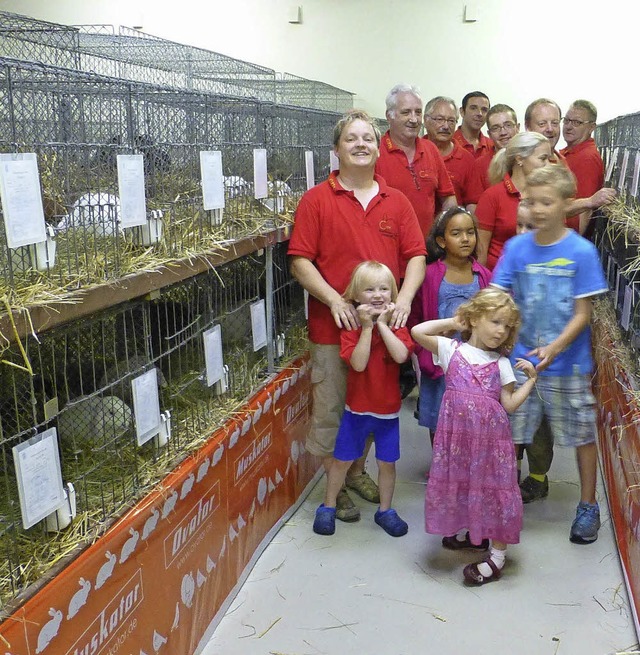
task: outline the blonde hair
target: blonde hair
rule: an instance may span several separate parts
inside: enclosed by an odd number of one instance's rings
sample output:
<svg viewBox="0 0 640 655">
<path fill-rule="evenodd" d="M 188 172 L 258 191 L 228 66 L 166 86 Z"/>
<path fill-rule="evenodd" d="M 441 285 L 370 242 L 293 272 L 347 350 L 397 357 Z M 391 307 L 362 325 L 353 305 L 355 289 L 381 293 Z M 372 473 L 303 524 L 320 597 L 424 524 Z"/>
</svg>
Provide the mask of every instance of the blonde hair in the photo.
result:
<svg viewBox="0 0 640 655">
<path fill-rule="evenodd" d="M 345 128 L 356 120 L 361 120 L 370 125 L 374 133 L 377 145 L 380 146 L 381 137 L 381 133 L 376 123 L 376 119 L 370 116 L 366 111 L 358 109 L 352 109 L 343 115 L 334 127 L 333 138 L 333 144 L 336 149 Z"/>
<path fill-rule="evenodd" d="M 576 181 L 572 172 L 564 165 L 557 164 L 532 171 L 526 179 L 526 184 L 527 188 L 534 187 L 548 186 L 554 188 L 563 199 L 573 198 L 576 194 Z"/>
<path fill-rule="evenodd" d="M 543 135 L 536 132 L 520 132 L 513 137 L 508 143 L 506 147 L 500 150 L 493 158 L 490 164 L 489 171 L 489 176 L 490 184 L 496 184 L 502 180 L 506 173 L 511 173 L 516 162 L 518 156 L 525 158 L 531 156 L 538 147 L 544 143 L 549 143 L 548 139 Z"/>
<path fill-rule="evenodd" d="M 507 354 L 514 348 L 521 322 L 520 313 L 511 295 L 494 287 L 486 287 L 478 292 L 468 301 L 462 304 L 457 311 L 457 316 L 470 327 L 462 332 L 461 336 L 464 341 L 468 341 L 472 333 L 472 323 L 487 315 L 491 315 L 500 310 L 505 308 L 510 311 L 509 322 L 509 333 L 499 349 L 500 354 Z"/>
<path fill-rule="evenodd" d="M 348 285 L 342 297 L 347 301 L 356 302 L 359 295 L 374 278 L 385 277 L 391 289 L 391 299 L 394 303 L 398 294 L 397 284 L 392 272 L 387 266 L 377 261 L 370 260 L 362 262 L 355 267 L 353 271 Z"/>
</svg>

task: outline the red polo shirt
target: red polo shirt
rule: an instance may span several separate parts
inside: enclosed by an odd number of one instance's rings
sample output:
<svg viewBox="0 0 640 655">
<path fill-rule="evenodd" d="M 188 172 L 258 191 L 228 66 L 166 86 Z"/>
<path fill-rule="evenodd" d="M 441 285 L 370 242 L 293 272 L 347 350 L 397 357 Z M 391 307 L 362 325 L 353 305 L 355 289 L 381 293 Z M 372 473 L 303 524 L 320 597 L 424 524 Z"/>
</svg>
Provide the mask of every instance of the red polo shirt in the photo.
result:
<svg viewBox="0 0 640 655">
<path fill-rule="evenodd" d="M 413 162 L 409 164 L 405 152 L 393 143 L 387 130 L 382 138 L 380 149 L 380 156 L 375 166 L 376 173 L 382 176 L 390 187 L 400 190 L 408 198 L 416 213 L 423 236 L 428 235 L 434 218 L 436 202 L 436 195 L 442 198 L 455 195 L 455 191 L 439 152 L 434 144 L 423 138 L 416 138 L 416 150 Z"/>
<path fill-rule="evenodd" d="M 398 381 L 400 367 L 390 355 L 376 325 L 374 325 L 369 359 L 364 371 L 358 372 L 351 367 L 350 360 L 363 329 L 341 331 L 341 345 L 340 356 L 348 365 L 346 404 L 351 411 L 357 413 L 374 413 L 378 415 L 397 415 L 401 406 L 401 395 Z M 407 327 L 393 330 L 394 334 L 405 346 L 411 354 L 415 348 Z"/>
<path fill-rule="evenodd" d="M 489 174 L 489 167 L 495 152 L 486 152 L 481 156 L 474 160 L 474 166 L 472 171 L 468 190 L 469 204 L 477 204 L 480 197 L 484 191 L 490 187 Z"/>
<path fill-rule="evenodd" d="M 494 152 L 494 146 L 493 141 L 481 132 L 479 138 L 479 144 L 477 148 L 465 138 L 460 126 L 454 133 L 453 140 L 476 159 L 488 152 Z"/>
<path fill-rule="evenodd" d="M 590 138 L 572 147 L 563 148 L 559 153 L 564 156 L 565 162 L 576 178 L 577 186 L 576 198 L 587 198 L 591 196 L 604 186 L 604 164 L 593 138 Z M 577 230 L 579 226 L 579 216 L 567 219 L 567 224 Z M 572 224 L 577 218 L 578 226 Z M 587 228 L 585 236 L 592 231 Z"/>
<path fill-rule="evenodd" d="M 327 180 L 306 192 L 301 199 L 296 210 L 294 227 L 287 254 L 302 256 L 312 261 L 326 282 L 341 294 L 345 291 L 355 265 L 366 260 L 380 261 L 389 267 L 398 283 L 409 258 L 426 254 L 425 242 L 411 204 L 402 193 L 388 186 L 383 178 L 376 175 L 375 179 L 379 186 L 378 194 L 371 200 L 365 210 L 352 192 L 341 187 L 337 179 L 337 173 L 332 172 Z M 308 312 L 309 337 L 315 344 L 340 344 L 340 332 L 328 307 L 310 296 Z"/>
<path fill-rule="evenodd" d="M 577 198 L 587 198 L 591 196 L 604 186 L 604 164 L 593 138 L 590 138 L 585 141 L 572 147 L 568 147 L 561 150 L 559 154 L 564 155 L 566 164 L 576 177 L 577 183 Z"/>
<path fill-rule="evenodd" d="M 453 142 L 453 150 L 447 155 L 442 158 L 454 188 L 456 197 L 458 204 L 464 206 L 470 202 L 468 199 L 468 189 L 470 184 L 475 158 L 460 147 L 457 143 Z"/>
<path fill-rule="evenodd" d="M 517 212 L 520 199 L 520 193 L 513 184 L 510 175 L 506 174 L 502 181 L 490 187 L 481 195 L 476 208 L 476 214 L 479 229 L 493 232 L 489 246 L 486 266 L 489 270 L 493 270 L 501 254 L 505 242 L 516 234 L 517 224 Z"/>
</svg>

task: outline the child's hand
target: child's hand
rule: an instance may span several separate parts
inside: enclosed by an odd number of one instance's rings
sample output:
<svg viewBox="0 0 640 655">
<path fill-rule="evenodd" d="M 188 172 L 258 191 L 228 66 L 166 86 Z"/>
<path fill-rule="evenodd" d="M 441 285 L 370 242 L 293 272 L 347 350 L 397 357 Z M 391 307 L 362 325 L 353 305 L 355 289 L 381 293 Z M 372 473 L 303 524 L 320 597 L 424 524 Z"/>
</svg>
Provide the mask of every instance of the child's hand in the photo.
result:
<svg viewBox="0 0 640 655">
<path fill-rule="evenodd" d="M 388 303 L 379 314 L 377 319 L 378 323 L 382 323 L 388 326 L 392 316 L 395 309 L 395 303 Z"/>
<path fill-rule="evenodd" d="M 536 348 L 527 353 L 527 356 L 534 356 L 538 358 L 539 362 L 535 368 L 538 373 L 549 367 L 559 353 L 559 351 L 551 344 L 550 344 Z"/>
<path fill-rule="evenodd" d="M 515 368 L 525 373 L 529 379 L 535 380 L 537 377 L 537 371 L 533 364 L 529 361 L 521 358 L 517 358 Z"/>
<path fill-rule="evenodd" d="M 356 308 L 359 320 L 362 326 L 369 328 L 373 325 L 374 321 L 379 314 L 379 310 L 375 309 L 372 305 L 368 304 L 361 304 Z"/>
<path fill-rule="evenodd" d="M 461 333 L 469 328 L 467 321 L 463 320 L 457 312 L 451 320 L 452 324 L 451 333 Z"/>
</svg>

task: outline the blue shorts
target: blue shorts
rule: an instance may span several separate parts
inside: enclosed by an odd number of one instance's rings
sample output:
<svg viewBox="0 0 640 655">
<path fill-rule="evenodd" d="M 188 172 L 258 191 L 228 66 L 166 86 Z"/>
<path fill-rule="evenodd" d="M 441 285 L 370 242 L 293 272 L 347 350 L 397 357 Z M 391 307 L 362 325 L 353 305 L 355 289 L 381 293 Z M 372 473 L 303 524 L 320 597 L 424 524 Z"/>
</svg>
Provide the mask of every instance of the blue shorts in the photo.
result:
<svg viewBox="0 0 640 655">
<path fill-rule="evenodd" d="M 335 459 L 343 461 L 353 461 L 363 456 L 367 438 L 371 433 L 374 437 L 376 459 L 386 462 L 395 462 L 400 458 L 399 443 L 400 438 L 399 427 L 399 417 L 381 418 L 369 415 L 355 414 L 345 408 L 336 439 L 336 443 L 333 455 Z"/>
<path fill-rule="evenodd" d="M 533 390 L 525 401 L 510 417 L 514 444 L 530 444 L 543 416 L 547 417 L 554 443 L 562 447 L 577 447 L 595 442 L 596 438 L 596 420 L 595 399 L 591 391 L 591 375 L 575 375 L 571 376 L 539 376 Z M 515 371 L 518 387 L 527 379 L 521 371 Z"/>
</svg>

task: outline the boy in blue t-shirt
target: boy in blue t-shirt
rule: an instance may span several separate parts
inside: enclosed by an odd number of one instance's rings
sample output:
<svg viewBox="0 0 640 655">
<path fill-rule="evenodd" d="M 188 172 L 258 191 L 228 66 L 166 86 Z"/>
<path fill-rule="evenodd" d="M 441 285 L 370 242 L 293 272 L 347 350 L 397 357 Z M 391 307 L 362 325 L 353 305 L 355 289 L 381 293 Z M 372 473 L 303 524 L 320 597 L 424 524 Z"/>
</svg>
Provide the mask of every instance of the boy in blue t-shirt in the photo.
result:
<svg viewBox="0 0 640 655">
<path fill-rule="evenodd" d="M 533 171 L 527 178 L 526 197 L 536 231 L 518 236 L 507 242 L 491 283 L 502 289 L 511 289 L 522 316 L 522 326 L 512 357 L 530 359 L 539 373 L 536 390 L 511 417 L 514 442 L 529 444 L 544 415 L 548 420 L 555 443 L 561 446 L 575 447 L 581 486 L 581 497 L 571 529 L 570 540 L 575 543 L 593 543 L 597 538 L 600 523 L 599 508 L 595 498 L 597 462 L 595 414 L 595 401 L 591 389 L 592 360 L 590 330 L 593 297 L 608 290 L 597 251 L 591 243 L 564 225 L 568 205 L 576 190 L 574 176 L 563 165 L 552 165 Z"/>
</svg>

